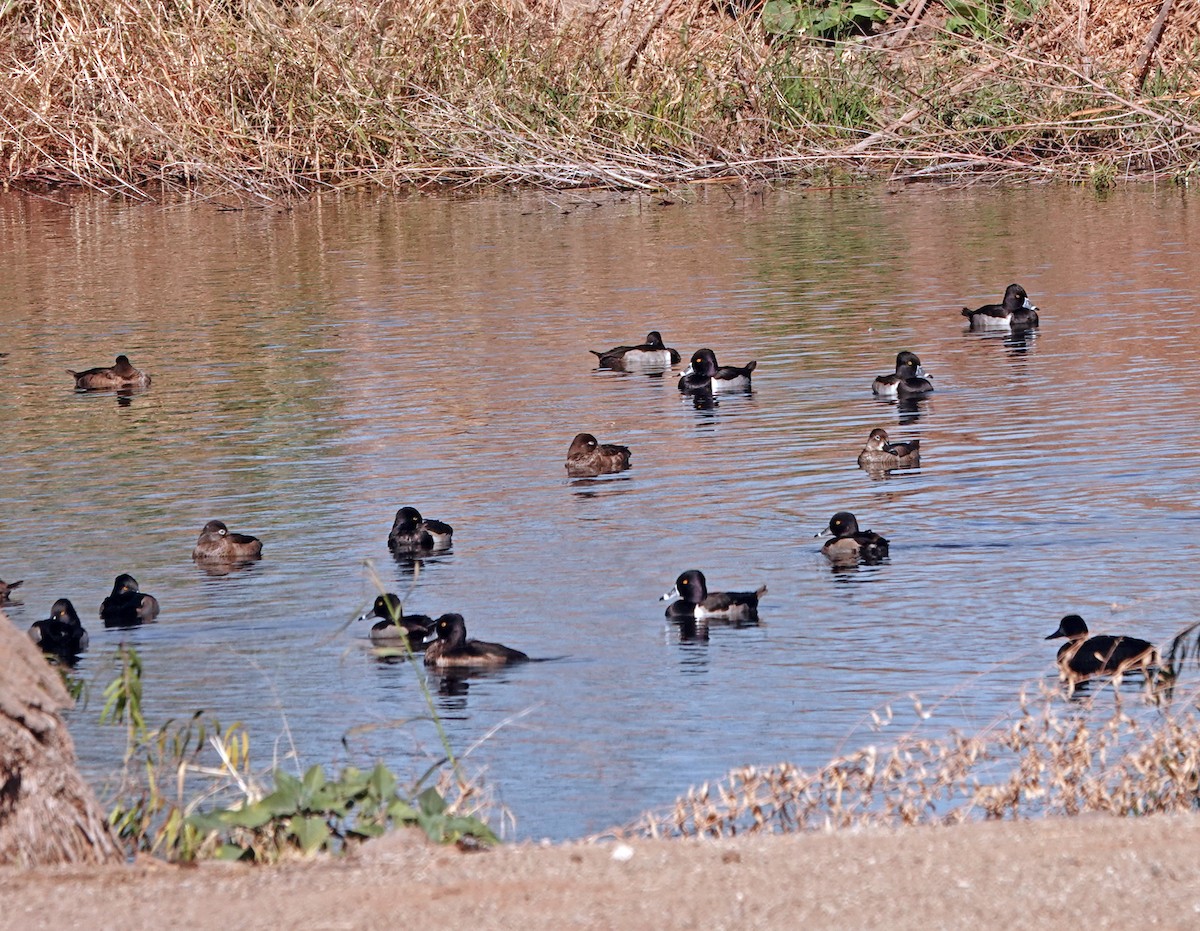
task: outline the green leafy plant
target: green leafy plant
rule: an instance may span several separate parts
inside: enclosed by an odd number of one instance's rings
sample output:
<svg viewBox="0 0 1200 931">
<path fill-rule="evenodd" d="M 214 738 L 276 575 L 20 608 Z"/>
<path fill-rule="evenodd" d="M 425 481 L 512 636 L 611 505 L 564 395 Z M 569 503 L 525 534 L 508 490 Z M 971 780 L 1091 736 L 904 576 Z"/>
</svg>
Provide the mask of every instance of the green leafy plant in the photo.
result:
<svg viewBox="0 0 1200 931">
<path fill-rule="evenodd" d="M 833 0 L 823 3 L 801 2 L 794 0 L 769 0 L 764 5 L 761 16 L 763 27 L 769 34 L 786 37 L 806 35 L 823 39 L 834 39 L 853 34 L 866 34 L 872 23 L 886 20 L 890 11 L 875 0 Z"/>
<path fill-rule="evenodd" d="M 141 658 L 133 648 L 122 646 L 116 655 L 117 674 L 106 689 L 101 723 L 126 725 L 125 776 L 109 814 L 109 824 L 132 851 L 154 852 L 171 860 L 188 861 L 205 857 L 273 862 L 290 855 L 309 855 L 320 851 L 339 853 L 352 843 L 381 835 L 391 828 L 410 825 L 421 828 L 432 841 L 446 843 L 469 837 L 482 844 L 498 844 L 498 838 L 481 819 L 458 813 L 435 787 L 419 787 L 441 764 L 430 767 L 408 796 L 399 791 L 397 777 L 380 763 L 367 772 L 349 766 L 335 779 L 329 779 L 321 766 L 311 766 L 300 778 L 278 768 L 272 773 L 273 787 L 268 793 L 259 788 L 250 764 L 250 737 L 240 722 L 225 729 L 199 711 L 181 725 L 171 721 L 154 730 L 147 726 L 142 706 L 143 687 Z M 202 804 L 220 800 L 209 811 L 199 811 Z"/>
<path fill-rule="evenodd" d="M 453 814 L 437 789 L 429 788 L 410 801 L 398 793 L 396 777 L 380 763 L 367 773 L 350 766 L 335 780 L 329 780 L 321 766 L 310 767 L 300 779 L 279 769 L 274 772 L 275 788 L 271 793 L 253 802 L 188 817 L 187 826 L 206 838 L 204 846 L 220 859 L 276 861 L 290 852 L 312 854 L 321 851 L 337 853 L 353 842 L 380 836 L 392 827 L 419 826 L 431 840 L 450 843 L 467 835 L 488 845 L 499 842 L 493 832 L 478 818 Z"/>
</svg>

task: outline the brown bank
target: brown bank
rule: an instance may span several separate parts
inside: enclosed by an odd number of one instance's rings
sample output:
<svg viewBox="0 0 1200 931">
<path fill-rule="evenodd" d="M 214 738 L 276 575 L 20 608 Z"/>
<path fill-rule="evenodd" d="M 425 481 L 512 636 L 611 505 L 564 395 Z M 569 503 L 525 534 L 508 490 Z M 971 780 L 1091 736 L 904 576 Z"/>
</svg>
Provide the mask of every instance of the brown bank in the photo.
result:
<svg viewBox="0 0 1200 931">
<path fill-rule="evenodd" d="M 132 866 L 55 867 L 34 871 L 0 870 L 0 928 L 308 928 L 666 928 L 1127 928 L 1133 923 L 1185 929 L 1200 924 L 1200 817 L 1175 815 L 1137 819 L 1094 816 L 1068 820 L 992 823 L 852 833 L 746 838 L 723 841 L 634 841 L 619 859 L 619 845 L 512 846 L 473 855 L 433 846 L 408 831 L 368 844 L 354 857 L 264 868 L 210 864 L 188 869 L 149 862 Z"/>
</svg>

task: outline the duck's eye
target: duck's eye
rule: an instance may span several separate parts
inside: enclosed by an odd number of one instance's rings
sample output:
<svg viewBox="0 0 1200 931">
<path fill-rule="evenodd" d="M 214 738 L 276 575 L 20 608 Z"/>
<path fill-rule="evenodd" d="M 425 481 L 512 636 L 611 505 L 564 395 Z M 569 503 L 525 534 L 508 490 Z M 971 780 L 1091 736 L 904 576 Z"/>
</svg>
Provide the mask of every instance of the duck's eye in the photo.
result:
<svg viewBox="0 0 1200 931">
<path fill-rule="evenodd" d="M 225 536 L 228 532 L 226 528 L 220 528 L 218 531 L 218 535 Z"/>
</svg>

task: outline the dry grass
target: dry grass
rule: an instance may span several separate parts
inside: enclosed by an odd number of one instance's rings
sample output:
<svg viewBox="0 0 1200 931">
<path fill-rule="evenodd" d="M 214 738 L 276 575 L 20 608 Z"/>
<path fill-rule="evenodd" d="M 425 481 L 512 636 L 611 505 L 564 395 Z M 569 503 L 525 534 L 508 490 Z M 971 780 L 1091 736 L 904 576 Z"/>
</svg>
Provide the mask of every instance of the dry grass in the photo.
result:
<svg viewBox="0 0 1200 931">
<path fill-rule="evenodd" d="M 352 185 L 520 183 L 641 189 L 727 176 L 751 180 L 883 167 L 902 178 L 1031 175 L 1111 182 L 1151 176 L 1188 177 L 1200 154 L 1196 77 L 1182 54 L 1170 74 L 1154 74 L 1141 94 L 1129 90 L 1129 50 L 1080 46 L 1088 4 L 1050 5 L 994 43 L 973 42 L 938 32 L 937 4 L 924 4 L 919 28 L 906 32 L 900 16 L 889 35 L 830 47 L 768 41 L 753 10 L 734 18 L 723 3 L 640 1 L 589 4 L 573 18 L 549 2 L 480 0 L 322 0 L 296 4 L 259 0 L 0 0 L 0 179 L 9 184 L 71 183 L 142 196 L 157 185 L 277 195 Z"/>
<path fill-rule="evenodd" d="M 923 824 L 1097 812 L 1130 815 L 1196 810 L 1200 785 L 1200 727 L 1191 700 L 1179 713 L 1171 713 L 1160 690 L 1157 704 L 1139 702 L 1130 708 L 1110 684 L 1082 702 L 1067 702 L 1060 693 L 1043 692 L 1034 698 L 1023 696 L 1013 721 L 970 736 L 954 734 L 942 739 L 921 739 L 910 734 L 888 748 L 869 746 L 809 773 L 786 763 L 768 768 L 745 767 L 729 773 L 721 783 L 690 789 L 668 812 L 650 813 L 618 833 L 660 837 L 725 837 L 740 834 Z"/>
</svg>

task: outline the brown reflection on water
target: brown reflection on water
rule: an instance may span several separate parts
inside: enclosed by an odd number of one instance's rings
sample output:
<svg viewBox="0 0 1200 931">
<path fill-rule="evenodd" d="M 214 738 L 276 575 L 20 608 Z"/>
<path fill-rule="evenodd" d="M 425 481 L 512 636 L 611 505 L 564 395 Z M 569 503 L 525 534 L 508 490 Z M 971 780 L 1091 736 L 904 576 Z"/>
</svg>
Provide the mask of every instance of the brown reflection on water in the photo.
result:
<svg viewBox="0 0 1200 931">
<path fill-rule="evenodd" d="M 333 633 L 375 596 L 364 561 L 418 613 L 463 612 L 474 635 L 561 660 L 444 687 L 456 746 L 468 746 L 501 720 L 520 720 L 479 751 L 529 836 L 595 831 L 743 762 L 819 762 L 896 695 L 955 693 L 930 726 L 971 726 L 1005 715 L 1019 686 L 1053 669 L 1038 631 L 1075 609 L 1101 630 L 1117 604 L 1130 634 L 1161 640 L 1189 604 L 1194 494 L 1190 390 L 1197 358 L 1194 206 L 1176 191 L 1129 190 L 1106 199 L 1064 188 L 1005 191 L 778 192 L 764 199 L 701 190 L 672 206 L 608 195 L 586 210 L 535 194 L 484 199 L 349 197 L 234 212 L 200 201 L 149 207 L 74 196 L 0 198 L 0 319 L 6 442 L 0 448 L 0 577 L 27 577 L 17 623 L 27 626 L 61 595 L 92 606 L 116 573 L 130 571 L 164 603 L 159 624 L 130 633 L 146 657 L 155 712 L 190 713 L 197 700 L 273 739 L 284 715 L 307 763 L 341 758 L 340 736 L 354 725 L 427 716 L 407 666 L 377 667 L 360 636 Z M 753 392 L 698 411 L 666 377 L 598 370 L 587 350 L 639 342 L 653 328 L 684 355 L 708 345 L 728 364 L 758 359 Z M 680 571 L 695 566 L 732 590 L 767 583 L 761 626 L 688 637 L 664 624 L 656 597 Z M 968 334 L 959 308 L 997 300 L 1010 281 L 1022 282 L 1042 310 L 1043 328 L 1022 346 Z M 888 565 L 830 569 L 810 535 L 843 508 L 893 541 Z M 208 578 L 187 558 L 201 526 L 214 516 L 265 540 L 264 559 L 251 570 Z M 394 512 L 405 503 L 456 526 L 452 555 L 397 563 L 384 545 Z M 569 482 L 562 461 L 572 435 L 584 431 L 633 448 L 633 469 L 602 480 Z M 126 398 L 75 395 L 65 369 L 107 364 L 121 351 L 154 376 L 153 388 Z M 873 398 L 869 385 L 903 347 L 919 352 L 938 391 L 909 409 Z M 922 442 L 922 469 L 871 477 L 854 462 L 871 426 Z M 360 749 L 423 772 L 435 737 L 378 726 Z M 90 766 L 104 771 L 108 743 L 80 716 L 76 738 Z M 113 640 L 97 625 L 79 673 L 100 675 Z"/>
</svg>

